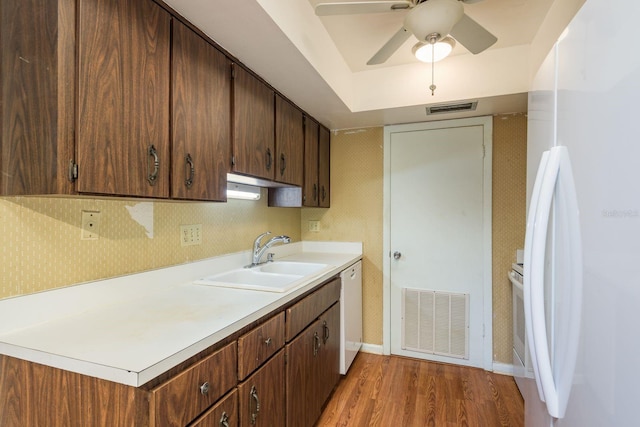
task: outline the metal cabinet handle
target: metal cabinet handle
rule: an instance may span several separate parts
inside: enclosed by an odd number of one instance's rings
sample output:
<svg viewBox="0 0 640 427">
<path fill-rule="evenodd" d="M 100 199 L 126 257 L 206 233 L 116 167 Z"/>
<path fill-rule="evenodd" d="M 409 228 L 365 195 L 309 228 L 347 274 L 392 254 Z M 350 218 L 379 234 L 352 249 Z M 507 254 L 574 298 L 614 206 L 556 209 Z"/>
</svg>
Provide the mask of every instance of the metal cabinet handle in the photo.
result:
<svg viewBox="0 0 640 427">
<path fill-rule="evenodd" d="M 194 163 L 190 154 L 188 153 L 185 158 L 185 162 L 186 162 L 188 166 L 189 174 L 185 182 L 186 187 L 189 188 L 193 185 L 193 183 L 195 172 L 195 167 Z"/>
<path fill-rule="evenodd" d="M 268 347 L 272 342 L 272 338 L 270 337 L 268 337 L 264 342 Z"/>
<path fill-rule="evenodd" d="M 280 168 L 280 172 L 281 176 L 283 175 L 286 168 L 286 158 L 284 153 L 281 153 L 280 159 L 281 163 Z"/>
<path fill-rule="evenodd" d="M 322 187 L 322 201 L 325 201 L 326 197 L 326 190 L 324 184 Z"/>
<path fill-rule="evenodd" d="M 313 201 L 316 201 L 318 197 L 318 186 L 315 182 L 313 185 Z"/>
<path fill-rule="evenodd" d="M 317 332 L 314 332 L 314 334 L 313 339 L 314 337 L 313 346 L 313 353 L 314 357 L 317 356 L 318 352 L 320 348 L 320 337 Z"/>
<path fill-rule="evenodd" d="M 226 412 L 223 412 L 221 418 L 219 422 L 219 426 L 222 427 L 230 427 L 229 421 L 229 417 Z"/>
<path fill-rule="evenodd" d="M 210 388 L 210 386 L 208 382 L 204 382 L 199 388 L 202 395 L 207 395 Z"/>
<path fill-rule="evenodd" d="M 255 402 L 255 411 L 251 409 L 252 405 L 250 400 L 251 419 L 251 423 L 252 425 L 256 423 L 256 420 L 260 410 L 260 403 L 257 390 L 255 385 L 254 384 L 251 388 L 250 392 L 250 396 Z"/>
<path fill-rule="evenodd" d="M 266 160 L 266 169 L 269 170 L 271 169 L 273 159 L 272 158 L 272 154 L 270 148 L 267 148 L 266 155 L 267 159 Z"/>
<path fill-rule="evenodd" d="M 148 147 L 147 152 L 149 159 L 147 165 L 147 169 L 148 171 L 147 180 L 151 186 L 155 185 L 158 177 L 159 169 L 159 159 L 157 151 L 153 144 Z M 153 161 L 150 160 L 153 159 Z"/>
<path fill-rule="evenodd" d="M 393 254 L 393 256 L 395 260 L 399 260 L 401 257 L 402 256 L 401 252 L 397 251 L 396 250 Z"/>
<path fill-rule="evenodd" d="M 330 337 L 330 331 L 328 325 L 326 321 L 323 321 L 323 344 L 327 344 L 326 343 Z"/>
</svg>

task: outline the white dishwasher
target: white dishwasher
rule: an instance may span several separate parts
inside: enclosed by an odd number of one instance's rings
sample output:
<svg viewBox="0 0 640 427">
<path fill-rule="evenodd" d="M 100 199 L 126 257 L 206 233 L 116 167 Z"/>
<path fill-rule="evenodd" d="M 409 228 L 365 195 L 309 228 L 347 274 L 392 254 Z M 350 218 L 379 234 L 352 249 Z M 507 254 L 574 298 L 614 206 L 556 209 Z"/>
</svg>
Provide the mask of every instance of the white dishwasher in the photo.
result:
<svg viewBox="0 0 640 427">
<path fill-rule="evenodd" d="M 363 328 L 362 325 L 362 262 L 359 261 L 341 272 L 341 276 L 340 333 L 340 374 L 345 375 L 351 364 L 356 356 L 362 345 Z"/>
</svg>

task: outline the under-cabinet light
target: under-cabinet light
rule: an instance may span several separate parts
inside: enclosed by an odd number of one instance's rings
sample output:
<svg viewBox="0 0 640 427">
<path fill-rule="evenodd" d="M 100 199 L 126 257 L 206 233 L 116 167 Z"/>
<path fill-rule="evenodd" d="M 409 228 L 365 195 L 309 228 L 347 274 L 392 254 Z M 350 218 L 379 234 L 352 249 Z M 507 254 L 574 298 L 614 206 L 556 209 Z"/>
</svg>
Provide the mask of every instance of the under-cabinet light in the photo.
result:
<svg viewBox="0 0 640 427">
<path fill-rule="evenodd" d="M 227 182 L 227 198 L 249 200 L 259 200 L 261 197 L 261 192 L 259 187 L 237 183 Z"/>
</svg>

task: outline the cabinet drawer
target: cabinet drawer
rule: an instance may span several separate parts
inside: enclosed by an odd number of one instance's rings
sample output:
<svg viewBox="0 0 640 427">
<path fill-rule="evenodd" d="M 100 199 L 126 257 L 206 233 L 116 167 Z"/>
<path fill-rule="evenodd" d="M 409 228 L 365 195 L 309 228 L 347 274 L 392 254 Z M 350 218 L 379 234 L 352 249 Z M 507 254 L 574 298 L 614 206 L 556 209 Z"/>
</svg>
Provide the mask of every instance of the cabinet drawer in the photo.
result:
<svg viewBox="0 0 640 427">
<path fill-rule="evenodd" d="M 151 418 L 156 426 L 183 426 L 187 424 L 237 384 L 236 372 L 237 354 L 237 348 L 235 342 L 200 361 L 175 377 L 154 389 L 151 396 Z"/>
<path fill-rule="evenodd" d="M 292 339 L 308 325 L 340 298 L 340 290 L 341 284 L 339 278 L 335 278 L 318 290 L 286 310 L 285 338 L 288 343 Z"/>
<path fill-rule="evenodd" d="M 244 335 L 238 339 L 238 379 L 242 380 L 284 346 L 284 313 L 280 313 L 261 325 Z"/>
<path fill-rule="evenodd" d="M 239 425 L 238 420 L 238 393 L 237 389 L 235 389 L 207 411 L 192 424 L 188 427 L 236 427 Z"/>
</svg>

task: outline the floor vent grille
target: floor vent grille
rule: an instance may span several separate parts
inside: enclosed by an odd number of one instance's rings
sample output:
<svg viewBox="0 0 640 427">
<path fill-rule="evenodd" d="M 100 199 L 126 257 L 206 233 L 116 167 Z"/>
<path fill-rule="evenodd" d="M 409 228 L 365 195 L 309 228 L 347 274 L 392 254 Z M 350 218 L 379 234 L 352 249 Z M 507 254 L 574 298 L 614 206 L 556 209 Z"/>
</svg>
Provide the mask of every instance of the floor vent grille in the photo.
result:
<svg viewBox="0 0 640 427">
<path fill-rule="evenodd" d="M 457 358 L 468 359 L 469 323 L 469 294 L 451 293 L 446 292 L 403 288 L 402 293 L 402 349 L 424 353 L 448 356 Z"/>
</svg>

